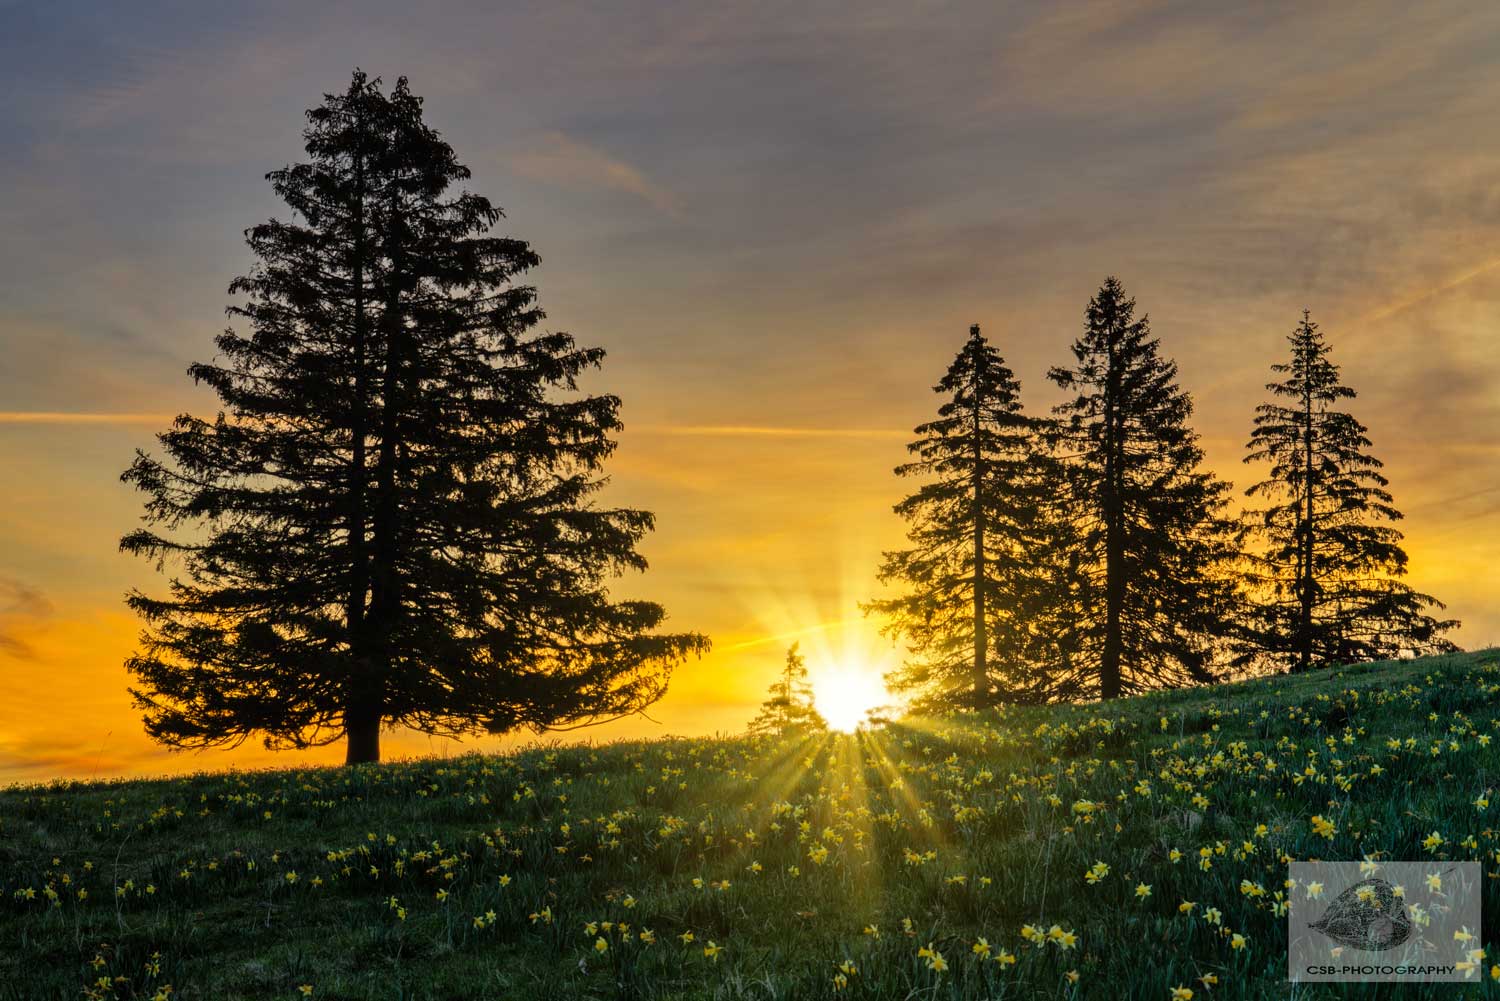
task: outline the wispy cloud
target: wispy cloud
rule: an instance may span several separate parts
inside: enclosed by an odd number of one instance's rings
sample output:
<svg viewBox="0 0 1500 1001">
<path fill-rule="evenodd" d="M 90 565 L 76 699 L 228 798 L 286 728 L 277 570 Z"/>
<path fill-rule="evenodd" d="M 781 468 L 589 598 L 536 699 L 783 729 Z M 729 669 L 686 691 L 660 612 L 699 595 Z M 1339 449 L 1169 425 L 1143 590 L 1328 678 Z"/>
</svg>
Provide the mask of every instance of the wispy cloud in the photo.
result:
<svg viewBox="0 0 1500 1001">
<path fill-rule="evenodd" d="M 617 190 L 637 196 L 668 215 L 678 216 L 683 208 L 675 195 L 648 179 L 637 167 L 557 131 L 543 134 L 533 148 L 508 156 L 508 164 L 515 173 L 538 180 L 575 188 Z"/>
<path fill-rule="evenodd" d="M 1464 272 L 1451 279 L 1373 311 L 1362 319 L 1366 322 L 1372 322 L 1385 319 L 1483 276 L 1500 266 L 1500 258 L 1494 258 Z"/>
<path fill-rule="evenodd" d="M 842 627 L 863 625 L 867 620 L 857 616 L 822 622 L 814 625 L 724 645 L 716 649 L 716 653 L 723 654 L 754 649 L 770 644 L 799 639 L 811 635 Z"/>
<path fill-rule="evenodd" d="M 53 605 L 38 589 L 12 578 L 0 577 L 0 653 L 5 653 L 19 659 L 32 660 L 35 655 L 32 645 L 20 635 L 19 627 L 28 622 L 43 618 L 51 614 Z"/>
<path fill-rule="evenodd" d="M 0 424 L 22 425 L 95 424 L 118 425 L 156 425 L 169 423 L 175 419 L 175 415 L 155 413 L 100 413 L 53 411 L 0 411 Z"/>
<path fill-rule="evenodd" d="M 798 427 L 719 425 L 642 425 L 631 429 L 646 434 L 677 436 L 729 437 L 852 438 L 881 439 L 910 437 L 910 432 L 888 429 L 816 428 Z"/>
</svg>

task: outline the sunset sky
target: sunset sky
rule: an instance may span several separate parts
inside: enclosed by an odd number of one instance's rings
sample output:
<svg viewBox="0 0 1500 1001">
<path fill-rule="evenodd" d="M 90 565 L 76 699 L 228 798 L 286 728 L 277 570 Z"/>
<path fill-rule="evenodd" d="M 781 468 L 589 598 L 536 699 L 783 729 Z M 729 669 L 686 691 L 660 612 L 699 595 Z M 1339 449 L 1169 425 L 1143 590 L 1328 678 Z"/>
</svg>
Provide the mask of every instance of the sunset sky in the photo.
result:
<svg viewBox="0 0 1500 1001">
<path fill-rule="evenodd" d="M 1404 512 L 1413 584 L 1447 601 L 1469 649 L 1500 640 L 1500 60 L 1500 5 L 1478 2 L 1322 4 L 1032 3 L 680 3 L 93 4 L 0 0 L 0 545 L 0 782 L 266 764 L 262 749 L 169 756 L 144 738 L 121 665 L 138 631 L 121 595 L 162 583 L 148 563 L 116 552 L 141 507 L 118 474 L 177 411 L 212 412 L 215 400 L 184 376 L 225 323 L 226 285 L 252 263 L 240 231 L 283 210 L 262 175 L 300 157 L 301 114 L 360 67 L 391 82 L 404 73 L 482 192 L 507 209 L 504 231 L 532 242 L 544 263 L 532 276 L 553 326 L 610 352 L 592 387 L 621 395 L 625 425 L 608 498 L 657 512 L 659 529 L 642 547 L 653 568 L 619 590 L 665 603 L 673 626 L 709 633 L 715 652 L 682 668 L 652 715 L 592 731 L 592 738 L 733 730 L 747 722 L 794 638 L 815 672 L 877 672 L 898 655 L 856 608 L 877 593 L 878 554 L 903 538 L 890 507 L 908 486 L 892 476 L 912 427 L 934 409 L 933 385 L 976 321 L 1015 369 L 1035 412 L 1057 402 L 1044 371 L 1067 361 L 1089 297 L 1107 274 L 1118 274 L 1181 369 L 1212 466 L 1243 488 L 1253 473 L 1240 463 L 1253 411 L 1304 305 L 1327 333 Z M 389 753 L 453 753 L 463 747 L 412 736 L 388 741 Z M 337 749 L 277 761 L 342 759 Z"/>
</svg>

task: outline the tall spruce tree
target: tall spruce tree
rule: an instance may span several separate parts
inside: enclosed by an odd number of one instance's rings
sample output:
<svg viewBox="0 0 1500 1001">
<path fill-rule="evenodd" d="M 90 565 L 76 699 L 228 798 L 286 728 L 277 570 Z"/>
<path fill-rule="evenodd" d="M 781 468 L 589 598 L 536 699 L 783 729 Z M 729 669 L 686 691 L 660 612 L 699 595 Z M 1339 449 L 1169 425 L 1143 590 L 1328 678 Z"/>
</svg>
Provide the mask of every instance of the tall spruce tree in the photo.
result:
<svg viewBox="0 0 1500 1001">
<path fill-rule="evenodd" d="M 1299 672 L 1325 663 L 1347 663 L 1456 650 L 1456 646 L 1441 634 L 1459 623 L 1427 615 L 1427 609 L 1444 605 L 1400 581 L 1408 566 L 1400 532 L 1389 524 L 1400 519 L 1378 460 L 1372 456 L 1366 427 L 1337 405 L 1357 395 L 1340 381 L 1339 367 L 1330 360 L 1330 346 L 1306 310 L 1290 337 L 1291 360 L 1271 366 L 1284 380 L 1266 385 L 1277 401 L 1258 406 L 1245 462 L 1269 464 L 1268 478 L 1247 489 L 1247 495 L 1268 501 L 1266 508 L 1247 512 L 1248 529 L 1260 544 L 1251 559 L 1255 600 L 1239 658 L 1241 662 L 1267 661 Z"/>
<path fill-rule="evenodd" d="M 763 702 L 759 713 L 747 728 L 751 734 L 773 733 L 782 736 L 793 733 L 826 730 L 826 722 L 816 708 L 804 658 L 799 651 L 799 645 L 795 643 L 787 650 L 785 662 L 777 680 L 768 689 L 769 697 Z"/>
<path fill-rule="evenodd" d="M 638 711 L 662 696 L 673 664 L 708 645 L 701 635 L 655 633 L 665 614 L 656 603 L 609 600 L 605 583 L 620 571 L 646 568 L 634 546 L 654 524 L 647 511 L 601 508 L 593 502 L 619 426 L 617 397 L 580 395 L 576 378 L 604 357 L 562 333 L 541 333 L 534 289 L 516 280 L 539 261 L 526 242 L 490 234 L 502 214 L 481 196 L 449 189 L 470 176 L 444 140 L 423 121 L 421 102 L 401 79 L 390 94 L 357 71 L 348 89 L 307 113 L 306 161 L 267 175 L 294 218 L 260 224 L 246 234 L 257 265 L 229 289 L 247 299 L 229 310 L 249 331 L 228 330 L 215 340 L 224 361 L 191 366 L 190 375 L 215 390 L 226 408 L 211 421 L 184 414 L 159 438 L 166 460 L 140 452 L 123 477 L 148 495 L 143 528 L 124 536 L 124 550 L 183 565 L 165 600 L 134 591 L 126 599 L 148 624 L 140 648 L 126 664 L 140 684 L 131 690 L 153 738 L 180 747 L 234 744 L 257 732 L 273 747 L 325 744 L 346 737 L 349 762 L 378 761 L 381 726 L 400 725 L 444 735 L 586 724 Z"/>
<path fill-rule="evenodd" d="M 1234 525 L 1223 515 L 1230 487 L 1201 468 L 1203 455 L 1189 423 L 1192 399 L 1176 385 L 1177 365 L 1159 354 L 1159 344 L 1116 278 L 1108 277 L 1087 307 L 1085 333 L 1074 342 L 1075 368 L 1052 368 L 1048 378 L 1076 396 L 1053 409 L 1058 418 L 1051 431 L 1069 488 L 1076 610 L 1074 655 L 1065 667 L 1069 675 L 1048 679 L 1058 693 L 1107 699 L 1142 690 L 1208 680 L 1235 617 L 1236 591 L 1227 569 L 1236 554 Z"/>
<path fill-rule="evenodd" d="M 936 420 L 918 426 L 907 450 L 918 458 L 894 469 L 897 476 L 925 478 L 922 485 L 893 509 L 909 522 L 908 537 L 912 548 L 885 553 L 879 580 L 904 587 L 905 594 L 864 604 L 865 612 L 884 616 L 883 632 L 905 643 L 910 658 L 886 679 L 893 691 L 918 693 L 917 705 L 928 707 L 985 706 L 1000 702 L 1033 700 L 1037 683 L 1031 671 L 1032 624 L 1038 590 L 1029 550 L 1039 498 L 1033 460 L 1039 444 L 1035 422 L 1023 413 L 1018 380 L 976 326 L 934 391 L 944 398 Z"/>
</svg>

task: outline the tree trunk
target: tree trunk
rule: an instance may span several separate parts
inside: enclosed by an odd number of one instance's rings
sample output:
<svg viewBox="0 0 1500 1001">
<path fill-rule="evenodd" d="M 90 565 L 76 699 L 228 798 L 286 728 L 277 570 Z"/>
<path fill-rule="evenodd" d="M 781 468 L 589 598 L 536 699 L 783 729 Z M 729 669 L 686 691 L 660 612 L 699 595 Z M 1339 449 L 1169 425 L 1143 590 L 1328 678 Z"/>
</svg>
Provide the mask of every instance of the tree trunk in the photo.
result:
<svg viewBox="0 0 1500 1001">
<path fill-rule="evenodd" d="M 1122 655 L 1123 651 L 1122 620 L 1125 595 L 1123 484 L 1122 458 L 1124 453 L 1119 418 L 1121 404 L 1119 398 L 1121 380 L 1116 352 L 1116 331 L 1110 331 L 1108 367 L 1104 407 L 1105 439 L 1103 508 L 1105 528 L 1106 623 L 1100 670 L 1100 696 L 1105 700 L 1118 698 L 1122 693 Z"/>
<path fill-rule="evenodd" d="M 399 504 L 397 497 L 399 410 L 401 403 L 402 323 L 400 311 L 400 286 L 402 267 L 400 224 L 393 195 L 388 228 L 390 272 L 383 318 L 385 329 L 385 353 L 383 361 L 381 413 L 374 520 L 370 607 L 363 631 L 365 655 L 358 658 L 359 672 L 353 683 L 357 693 L 345 718 L 348 741 L 347 764 L 379 760 L 379 726 L 383 715 L 386 681 L 394 665 L 393 644 L 400 603 L 397 569 Z"/>
<path fill-rule="evenodd" d="M 350 576 L 346 612 L 346 623 L 352 674 L 348 681 L 348 700 L 351 707 L 361 701 L 360 687 L 371 669 L 365 620 L 369 586 L 369 572 L 366 542 L 366 484 L 368 372 L 367 367 L 367 323 L 364 288 L 367 247 L 364 222 L 364 166 L 361 151 L 356 160 L 356 221 L 354 259 L 352 269 L 354 382 L 351 429 L 350 504 L 346 530 L 350 556 Z M 346 731 L 349 737 L 348 763 L 378 760 L 378 712 L 372 727 L 368 723 L 368 712 L 346 712 Z M 355 727 L 361 727 L 361 738 L 356 742 Z"/>
<path fill-rule="evenodd" d="M 1309 361 L 1305 359 L 1303 377 L 1303 426 L 1305 469 L 1304 489 L 1305 497 L 1305 516 L 1303 520 L 1302 557 L 1302 578 L 1299 584 L 1300 607 L 1298 633 L 1298 671 L 1308 671 L 1312 666 L 1314 582 L 1314 500 L 1313 423 Z"/>
<path fill-rule="evenodd" d="M 346 711 L 344 720 L 346 736 L 346 765 L 380 762 L 379 742 L 381 718 L 379 709 L 365 704 L 354 703 Z"/>
<path fill-rule="evenodd" d="M 972 480 L 974 511 L 973 540 L 974 581 L 973 602 L 974 659 L 973 668 L 973 695 L 976 709 L 984 706 L 988 700 L 988 691 L 985 550 L 986 523 L 983 490 L 984 484 L 981 439 L 981 422 L 983 387 L 980 376 L 982 359 L 976 348 L 974 355 L 972 438 L 973 463 Z M 977 341 L 980 334 L 980 327 L 974 324 L 971 328 L 971 340 Z"/>
</svg>

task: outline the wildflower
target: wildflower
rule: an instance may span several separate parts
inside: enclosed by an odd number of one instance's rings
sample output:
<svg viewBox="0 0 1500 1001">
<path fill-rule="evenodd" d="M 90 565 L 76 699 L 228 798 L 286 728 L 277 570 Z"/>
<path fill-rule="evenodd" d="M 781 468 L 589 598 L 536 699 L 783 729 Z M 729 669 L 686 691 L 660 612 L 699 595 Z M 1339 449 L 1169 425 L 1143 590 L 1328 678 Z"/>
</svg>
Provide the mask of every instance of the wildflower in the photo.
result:
<svg viewBox="0 0 1500 1001">
<path fill-rule="evenodd" d="M 1336 833 L 1336 826 L 1330 821 L 1320 815 L 1316 815 L 1310 820 L 1315 833 L 1324 837 L 1332 841 Z"/>
<path fill-rule="evenodd" d="M 1423 840 L 1423 848 L 1430 853 L 1434 852 L 1444 844 L 1446 840 L 1439 831 L 1433 831 L 1430 835 Z"/>
<path fill-rule="evenodd" d="M 1176 986 L 1171 989 L 1170 997 L 1171 1001 L 1190 1001 L 1195 993 L 1189 988 L 1181 986 Z"/>
<path fill-rule="evenodd" d="M 1079 982 L 1080 974 L 1077 968 L 1066 972 L 1064 975 L 1070 985 L 1075 985 Z"/>
<path fill-rule="evenodd" d="M 1109 873 L 1109 867 L 1104 861 L 1096 861 L 1092 867 L 1085 874 L 1085 879 L 1090 884 L 1096 884 L 1103 880 Z"/>
<path fill-rule="evenodd" d="M 988 958 L 991 954 L 992 948 L 985 938 L 980 937 L 973 945 L 971 950 L 973 954 L 983 958 Z"/>
<path fill-rule="evenodd" d="M 681 941 L 684 945 L 691 944 L 695 939 L 695 934 L 690 930 L 684 932 L 679 935 Z"/>
<path fill-rule="evenodd" d="M 1016 965 L 1017 960 L 1015 955 L 1002 948 L 994 958 L 997 964 L 1003 967 Z"/>
<path fill-rule="evenodd" d="M 1221 925 L 1222 914 L 1216 907 L 1210 907 L 1204 913 L 1204 920 L 1208 923 L 1216 925 Z"/>
<path fill-rule="evenodd" d="M 609 946 L 605 938 L 599 936 L 594 943 L 594 948 L 597 953 L 602 954 L 608 950 Z"/>
<path fill-rule="evenodd" d="M 1047 934 L 1048 939 L 1055 943 L 1061 950 L 1067 951 L 1073 948 L 1078 940 L 1076 934 L 1070 930 L 1063 930 L 1057 925 L 1052 925 Z"/>
<path fill-rule="evenodd" d="M 1182 901 L 1178 906 L 1179 913 L 1186 914 L 1190 914 L 1196 906 L 1196 902 L 1188 901 Z"/>
<path fill-rule="evenodd" d="M 716 963 L 718 954 L 722 951 L 722 947 L 720 947 L 711 939 L 703 949 L 703 955 L 709 959 Z"/>
<path fill-rule="evenodd" d="M 1308 899 L 1317 899 L 1321 897 L 1325 886 L 1320 882 L 1314 881 L 1307 884 L 1305 888 Z"/>
<path fill-rule="evenodd" d="M 1231 949 L 1238 951 L 1246 948 L 1248 944 L 1248 939 L 1243 935 L 1239 933 L 1233 933 L 1230 944 Z"/>
<path fill-rule="evenodd" d="M 1203 984 L 1205 988 L 1211 988 L 1219 983 L 1219 979 L 1215 973 L 1207 973 L 1196 978 Z"/>
<path fill-rule="evenodd" d="M 926 960 L 929 969 L 940 974 L 947 969 L 947 964 L 943 956 L 933 948 L 933 943 L 929 943 L 927 947 L 918 950 L 918 957 Z"/>
<path fill-rule="evenodd" d="M 309 984 L 303 984 L 298 987 L 300 994 L 304 997 L 310 997 L 313 993 L 313 986 Z"/>
<path fill-rule="evenodd" d="M 642 929 L 638 934 L 638 939 L 643 943 L 647 945 L 655 944 L 656 940 L 654 932 L 650 929 Z"/>
<path fill-rule="evenodd" d="M 1441 891 L 1442 883 L 1440 874 L 1434 873 L 1426 876 L 1426 884 L 1429 891 L 1436 893 Z"/>
<path fill-rule="evenodd" d="M 1153 888 L 1149 885 L 1144 883 L 1138 883 L 1135 889 L 1135 896 L 1140 899 L 1144 899 L 1150 897 Z"/>
</svg>

